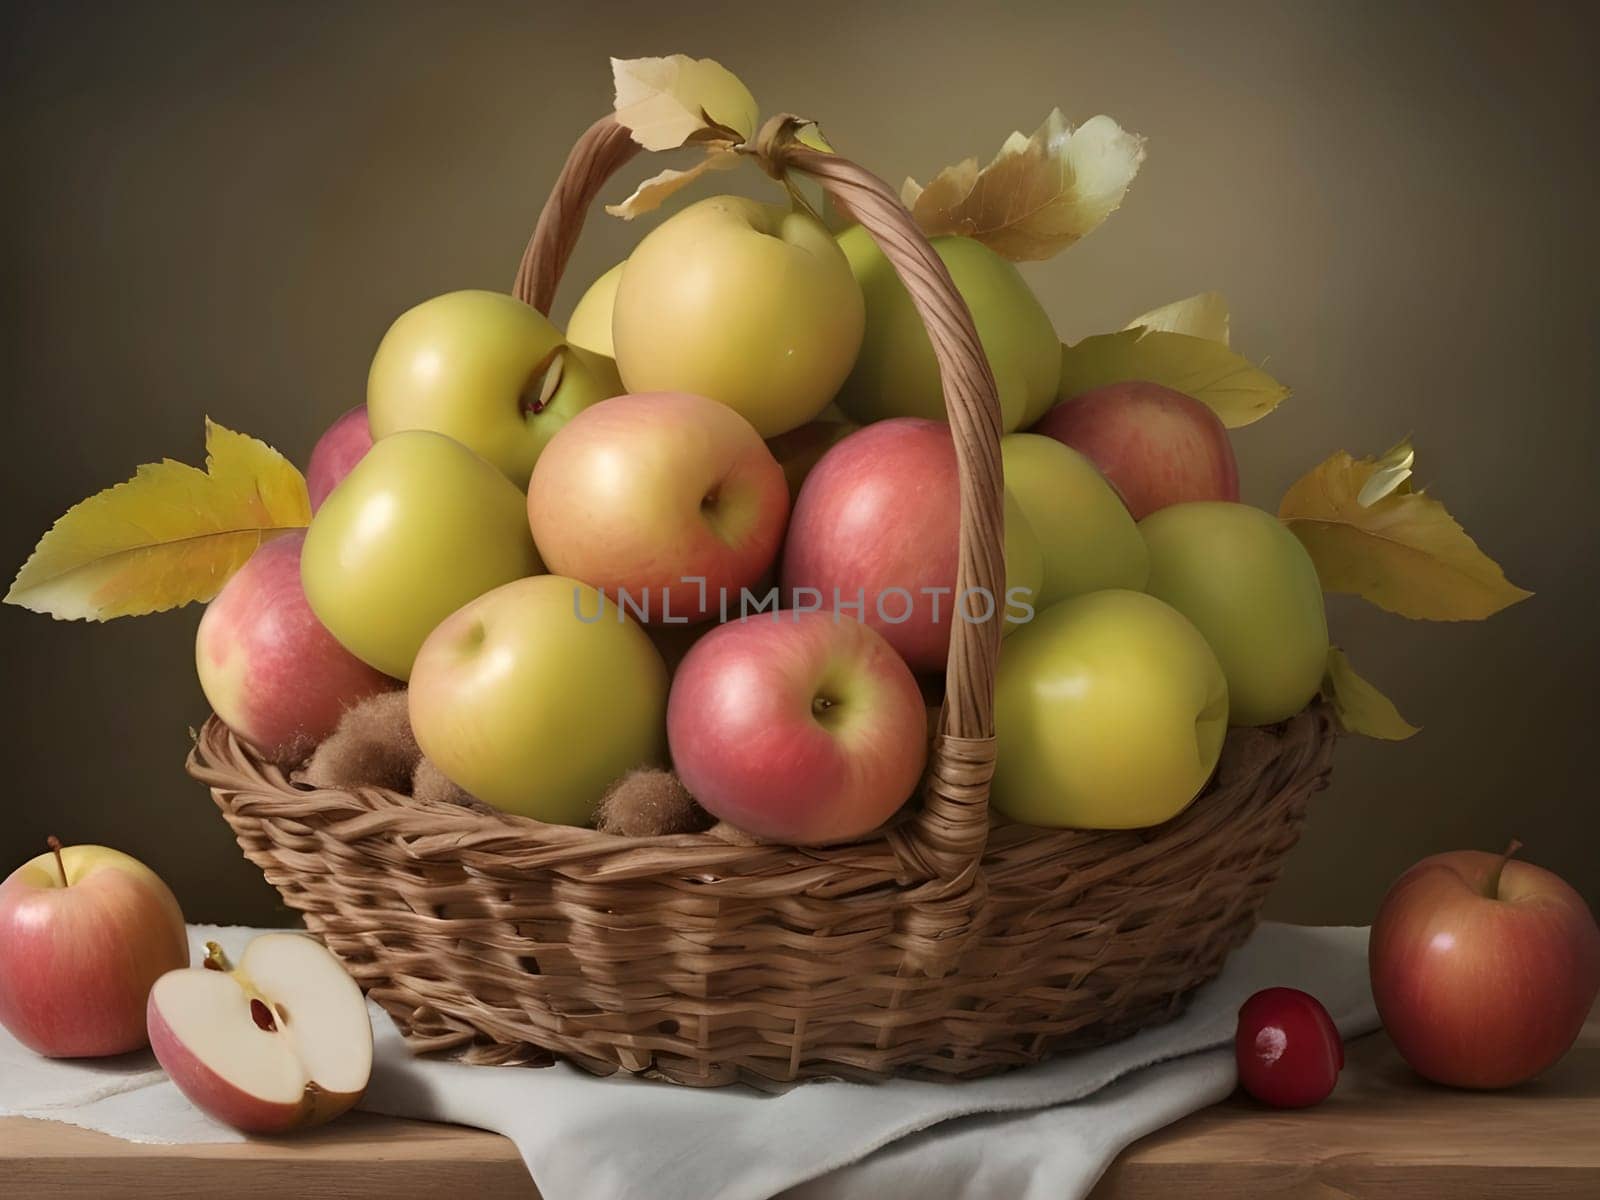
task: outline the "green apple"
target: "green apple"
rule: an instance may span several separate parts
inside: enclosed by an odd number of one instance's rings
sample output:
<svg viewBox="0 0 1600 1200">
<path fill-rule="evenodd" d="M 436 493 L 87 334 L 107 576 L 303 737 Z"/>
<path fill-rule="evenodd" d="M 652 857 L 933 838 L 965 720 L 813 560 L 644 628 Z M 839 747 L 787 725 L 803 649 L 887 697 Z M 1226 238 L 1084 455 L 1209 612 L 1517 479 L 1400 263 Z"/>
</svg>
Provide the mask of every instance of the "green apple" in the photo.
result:
<svg viewBox="0 0 1600 1200">
<path fill-rule="evenodd" d="M 1027 432 L 1005 436 L 1001 441 L 1006 487 L 1032 526 L 1043 556 L 1042 608 L 1071 596 L 1109 588 L 1143 590 L 1149 574 L 1149 554 L 1136 523 L 1118 494 L 1087 457 L 1051 438 Z"/>
<path fill-rule="evenodd" d="M 615 357 L 612 330 L 612 321 L 616 295 L 625 261 L 615 265 L 595 280 L 577 303 L 568 322 L 567 339 L 569 344 L 611 359 Z"/>
<path fill-rule="evenodd" d="M 976 241 L 956 235 L 931 239 L 968 306 L 996 380 L 1005 432 L 1033 423 L 1055 402 L 1061 366 L 1061 344 L 1049 319 L 1015 265 Z M 943 420 L 947 419 L 937 362 L 920 317 L 892 265 L 862 227 L 854 225 L 837 236 L 865 299 L 866 327 L 859 356 L 838 398 L 851 418 L 863 423 L 901 415 Z"/>
<path fill-rule="evenodd" d="M 624 265 L 616 294 L 612 330 L 620 375 L 629 392 L 684 392 L 701 394 L 737 410 L 767 439 L 814 419 L 834 397 L 854 361 L 862 340 L 863 302 L 844 255 L 822 224 L 807 214 L 726 195 L 700 201 L 669 218 L 643 239 Z"/>
<path fill-rule="evenodd" d="M 634 767 L 665 762 L 668 674 L 663 659 L 644 631 L 596 590 L 568 577 L 548 575 L 514 581 L 479 597 L 440 623 L 418 653 L 409 691 L 410 717 L 420 747 L 448 778 L 475 797 L 499 808 L 553 824 L 586 825 L 605 786 Z"/>
<path fill-rule="evenodd" d="M 1228 685 L 1221 666 L 1199 631 L 1175 609 L 1143 593 L 1112 589 L 1071 598 L 1049 608 L 1003 643 L 996 684 L 997 763 L 990 796 L 994 808 L 1017 822 L 1056 828 L 1123 829 L 1161 824 L 1183 810 L 1205 785 L 1218 761 L 1228 722 Z"/>
<path fill-rule="evenodd" d="M 312 611 L 336 640 L 354 655 L 390 677 L 408 678 L 418 648 L 437 624 L 462 605 L 496 586 L 543 570 L 527 523 L 524 494 L 490 463 L 456 441 L 429 431 L 405 431 L 381 438 L 326 499 L 308 528 L 301 554 L 302 584 Z"/>
<path fill-rule="evenodd" d="M 1206 637 L 1222 664 L 1229 682 L 1233 724 L 1262 725 L 1286 719 L 1303 709 L 1320 688 L 1329 647 L 1323 594 L 1315 566 L 1301 542 L 1272 514 L 1238 502 L 1200 501 L 1170 505 L 1147 516 L 1140 525 L 1152 557 L 1148 591 L 1184 613 Z"/>
<path fill-rule="evenodd" d="M 368 419 L 375 440 L 403 430 L 431 430 L 454 438 L 494 464 L 517 486 L 525 489 L 536 459 L 555 432 L 577 412 L 623 390 L 613 362 L 604 356 L 566 343 L 558 330 L 539 312 L 507 294 L 468 289 L 430 299 L 401 315 L 385 334 L 374 357 L 368 377 Z"/>
</svg>

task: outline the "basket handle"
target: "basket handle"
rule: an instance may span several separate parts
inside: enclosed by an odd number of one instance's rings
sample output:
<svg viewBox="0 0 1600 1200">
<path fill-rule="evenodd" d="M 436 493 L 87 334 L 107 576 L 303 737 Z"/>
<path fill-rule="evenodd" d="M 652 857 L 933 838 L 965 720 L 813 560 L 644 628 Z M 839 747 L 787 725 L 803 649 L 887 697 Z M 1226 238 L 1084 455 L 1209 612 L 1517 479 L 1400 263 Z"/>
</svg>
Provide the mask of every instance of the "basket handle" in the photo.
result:
<svg viewBox="0 0 1600 1200">
<path fill-rule="evenodd" d="M 987 597 L 992 619 L 977 621 L 953 615 L 944 704 L 925 779 L 923 807 L 890 836 L 905 877 L 917 880 L 967 881 L 976 868 L 986 842 L 989 821 L 987 799 L 995 760 L 993 702 L 1005 592 L 1000 412 L 996 384 L 969 311 L 941 259 L 887 183 L 846 158 L 807 147 L 796 136 L 806 122 L 785 113 L 769 120 L 751 143 L 741 148 L 777 179 L 794 170 L 817 181 L 834 203 L 861 223 L 896 270 L 923 321 L 938 362 L 958 464 L 961 516 L 954 614 L 966 611 L 967 597 Z M 526 247 L 514 284 L 515 295 L 546 314 L 589 208 L 608 178 L 639 150 L 626 129 L 607 114 L 581 136 L 570 153 Z"/>
</svg>

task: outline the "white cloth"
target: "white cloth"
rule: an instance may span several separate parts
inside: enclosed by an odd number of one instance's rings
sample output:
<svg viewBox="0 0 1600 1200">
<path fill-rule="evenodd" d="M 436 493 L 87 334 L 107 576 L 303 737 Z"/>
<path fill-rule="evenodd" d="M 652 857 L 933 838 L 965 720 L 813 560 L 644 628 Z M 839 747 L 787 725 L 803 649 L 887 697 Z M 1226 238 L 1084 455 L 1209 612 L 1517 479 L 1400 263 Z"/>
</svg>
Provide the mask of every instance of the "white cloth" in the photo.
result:
<svg viewBox="0 0 1600 1200">
<path fill-rule="evenodd" d="M 540 1069 L 476 1067 L 411 1057 L 385 1015 L 373 1005 L 375 1072 L 362 1108 L 379 1113 L 477 1126 L 513 1138 L 546 1200 L 675 1200 L 714 1194 L 723 1200 L 824 1200 L 863 1195 L 885 1200 L 994 1195 L 1040 1200 L 1085 1196 L 1118 1152 L 1135 1139 L 1226 1096 L 1236 1084 L 1231 1045 L 1237 1008 L 1252 992 L 1268 986 L 1296 986 L 1320 997 L 1346 1038 L 1378 1028 L 1366 972 L 1366 928 L 1315 928 L 1267 924 L 1231 958 L 1221 977 L 1198 993 L 1183 1017 L 1118 1043 L 991 1078 L 956 1084 L 898 1080 L 880 1084 L 815 1082 L 770 1095 L 741 1087 L 694 1089 L 622 1078 L 597 1079 L 564 1065 Z M 137 1142 L 188 1143 L 244 1140 L 192 1110 L 146 1052 L 112 1060 L 60 1061 L 37 1058 L 0 1030 L 0 1113 L 63 1120 Z M 193 926 L 190 933 L 198 955 L 209 938 L 236 956 L 257 930 Z"/>
</svg>

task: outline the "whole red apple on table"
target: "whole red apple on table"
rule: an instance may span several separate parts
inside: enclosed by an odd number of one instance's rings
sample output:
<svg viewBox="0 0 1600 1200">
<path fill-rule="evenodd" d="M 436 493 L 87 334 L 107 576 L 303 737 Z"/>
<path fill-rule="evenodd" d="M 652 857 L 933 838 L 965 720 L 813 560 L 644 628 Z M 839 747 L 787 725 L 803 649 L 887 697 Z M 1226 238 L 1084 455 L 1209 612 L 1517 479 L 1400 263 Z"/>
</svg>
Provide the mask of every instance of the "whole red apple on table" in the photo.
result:
<svg viewBox="0 0 1600 1200">
<path fill-rule="evenodd" d="M 1240 1085 L 1255 1099 L 1278 1108 L 1301 1108 L 1319 1103 L 1333 1091 L 1344 1064 L 1343 1042 L 1330 1015 L 1319 1000 L 1298 988 L 1276 987 L 1254 993 L 1239 1010 L 1235 1041 L 1235 1053 Z"/>
<path fill-rule="evenodd" d="M 1514 843 L 1504 856 L 1469 850 L 1431 856 L 1404 873 L 1385 896 L 1372 931 L 1369 953 L 1374 998 L 1384 1026 L 1401 1055 L 1420 1074 L 1436 1082 L 1467 1088 L 1500 1088 L 1531 1079 L 1558 1061 L 1574 1043 L 1600 990 L 1600 930 L 1580 895 L 1551 871 L 1509 857 L 1520 847 Z"/>
<path fill-rule="evenodd" d="M 1135 521 L 1167 505 L 1188 501 L 1240 499 L 1237 464 L 1225 425 L 1207 405 L 1185 394 L 1152 382 L 1133 381 L 1110 384 L 1058 402 L 1033 428 L 1033 432 L 1050 436 L 1087 456 L 1120 491 Z"/>
<path fill-rule="evenodd" d="M 791 516 L 782 567 L 784 605 L 798 609 L 808 604 L 865 622 L 885 637 L 915 671 L 935 671 L 944 667 L 956 614 L 954 590 L 959 550 L 960 498 L 956 450 L 947 424 L 919 418 L 881 420 L 845 437 L 822 457 L 806 478 Z M 1008 492 L 1005 514 L 1006 595 L 968 598 L 971 619 L 984 619 L 987 607 L 1010 628 L 1026 617 L 1018 602 L 1036 604 L 1045 571 L 1038 537 Z M 863 602 L 862 612 L 841 607 Z"/>
<path fill-rule="evenodd" d="M 610 398 L 575 415 L 550 441 L 534 468 L 527 497 L 529 523 L 548 571 L 582 581 L 621 604 L 624 589 L 649 623 L 685 617 L 692 621 L 718 614 L 723 594 L 736 609 L 740 589 L 755 584 L 777 556 L 789 508 L 784 472 L 752 425 L 730 407 L 689 393 L 643 393 Z"/>
<path fill-rule="evenodd" d="M 52 837 L 51 850 L 18 867 L 0 887 L 0 1023 L 28 1048 L 48 1057 L 95 1057 L 126 1053 L 146 1045 L 145 1004 L 152 986 L 163 973 L 189 964 L 188 940 L 183 916 L 174 895 L 152 870 L 124 853 L 97 845 L 61 847 Z"/>
<path fill-rule="evenodd" d="M 330 492 L 366 454 L 373 444 L 366 405 L 362 404 L 350 409 L 333 422 L 316 443 L 309 459 L 306 480 L 312 511 L 316 511 Z"/>
<path fill-rule="evenodd" d="M 906 664 L 880 635 L 861 622 L 827 613 L 781 611 L 744 617 L 715 628 L 697 641 L 678 669 L 669 695 L 667 724 L 672 760 L 686 787 L 710 813 L 758 837 L 800 845 L 846 840 L 879 827 L 914 792 L 926 758 L 925 709 L 917 683 Z"/>
<path fill-rule="evenodd" d="M 196 638 L 196 664 L 201 686 L 214 711 L 235 734 L 275 761 L 291 763 L 333 732 L 346 708 L 372 695 L 398 687 L 397 682 L 361 661 L 341 646 L 310 609 L 302 586 L 301 553 L 306 533 L 297 530 L 264 543 L 206 607 Z"/>
<path fill-rule="evenodd" d="M 268 933 L 250 942 L 235 968 L 212 942 L 204 967 L 167 972 L 150 989 L 146 1014 L 150 1044 L 163 1068 L 190 1102 L 212 1117 L 245 1132 L 280 1133 L 329 1121 L 356 1105 L 366 1090 L 372 1063 L 371 1026 L 362 992 L 335 957 L 318 942 L 297 933 Z"/>
</svg>

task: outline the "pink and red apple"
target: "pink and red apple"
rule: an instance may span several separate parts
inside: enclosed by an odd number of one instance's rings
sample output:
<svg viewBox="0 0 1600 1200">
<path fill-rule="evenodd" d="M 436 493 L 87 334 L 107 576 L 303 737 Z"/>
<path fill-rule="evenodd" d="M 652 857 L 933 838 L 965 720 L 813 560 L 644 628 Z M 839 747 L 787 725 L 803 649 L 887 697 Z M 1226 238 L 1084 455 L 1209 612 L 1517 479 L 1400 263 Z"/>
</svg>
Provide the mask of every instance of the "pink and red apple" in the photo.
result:
<svg viewBox="0 0 1600 1200">
<path fill-rule="evenodd" d="M 1239 487 L 1236 459 L 1224 424 L 1208 406 L 1185 394 L 1152 382 L 1133 381 L 1110 384 L 1056 403 L 1033 428 L 1033 432 L 1049 436 L 1086 455 L 1121 493 L 1135 521 L 1173 503 L 1206 500 L 1238 501 Z"/>
<path fill-rule="evenodd" d="M 163 1068 L 189 1101 L 213 1118 L 244 1132 L 274 1134 L 324 1123 L 344 1113 L 361 1099 L 369 1080 L 372 1058 L 371 1026 L 362 993 L 334 956 L 310 937 L 294 933 L 268 933 L 251 941 L 234 969 L 214 942 L 203 967 L 168 972 L 150 990 L 146 1015 L 150 1044 Z"/>
<path fill-rule="evenodd" d="M 611 398 L 579 412 L 552 438 L 535 466 L 528 493 L 529 524 L 548 571 L 582 581 L 621 605 L 625 590 L 645 621 L 656 623 L 670 617 L 698 620 L 718 612 L 722 594 L 737 605 L 739 589 L 755 584 L 776 558 L 789 508 L 784 472 L 752 425 L 732 409 L 702 396 L 685 393 L 642 393 Z"/>
<path fill-rule="evenodd" d="M 824 455 L 807 476 L 791 516 L 781 572 L 786 607 L 816 607 L 860 619 L 883 635 L 915 671 L 935 671 L 946 663 L 952 624 L 958 619 L 953 592 L 957 574 L 960 500 L 956 453 L 948 424 L 919 418 L 881 420 L 847 436 Z M 1043 575 L 1042 551 L 1031 527 L 1008 493 L 1005 522 L 1007 595 L 967 598 L 968 619 L 1023 619 L 1022 604 L 1037 599 Z M 843 608 L 861 602 L 861 611 Z"/>
<path fill-rule="evenodd" d="M 306 478 L 312 511 L 316 511 L 330 492 L 366 454 L 373 444 L 366 405 L 361 404 L 345 412 L 325 431 L 314 447 L 309 460 Z"/>
<path fill-rule="evenodd" d="M 216 714 L 242 739 L 276 762 L 293 763 L 333 731 L 348 706 L 399 685 L 344 649 L 313 614 L 302 588 L 301 561 L 303 530 L 278 536 L 260 547 L 208 605 L 198 629 L 195 661 L 202 689 Z"/>
<path fill-rule="evenodd" d="M 828 613 L 781 611 L 749 616 L 717 627 L 697 641 L 676 672 L 668 702 L 668 738 L 674 765 L 684 784 L 708 812 L 757 837 L 799 846 L 857 838 L 880 826 L 910 797 L 922 773 L 927 748 L 923 697 L 911 672 L 889 644 L 865 624 Z"/>
<path fill-rule="evenodd" d="M 1558 1061 L 1574 1043 L 1600 990 L 1600 930 L 1580 895 L 1556 875 L 1535 865 L 1511 859 L 1507 856 L 1466 850 L 1427 857 L 1403 874 L 1385 896 L 1371 934 L 1369 954 L 1373 994 L 1384 1025 L 1399 1052 L 1418 1073 L 1435 1082 L 1466 1088 L 1503 1088 L 1534 1077 Z"/>
<path fill-rule="evenodd" d="M 164 973 L 187 965 L 190 956 L 184 919 L 173 893 L 150 868 L 120 851 L 93 845 L 61 847 L 51 838 L 52 849 L 17 868 L 0 887 L 0 1023 L 28 1048 L 48 1057 L 96 1057 L 126 1053 L 146 1045 L 145 1005 L 152 986 Z"/>
</svg>

